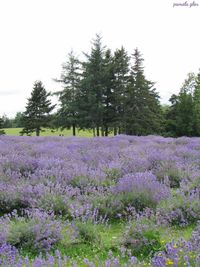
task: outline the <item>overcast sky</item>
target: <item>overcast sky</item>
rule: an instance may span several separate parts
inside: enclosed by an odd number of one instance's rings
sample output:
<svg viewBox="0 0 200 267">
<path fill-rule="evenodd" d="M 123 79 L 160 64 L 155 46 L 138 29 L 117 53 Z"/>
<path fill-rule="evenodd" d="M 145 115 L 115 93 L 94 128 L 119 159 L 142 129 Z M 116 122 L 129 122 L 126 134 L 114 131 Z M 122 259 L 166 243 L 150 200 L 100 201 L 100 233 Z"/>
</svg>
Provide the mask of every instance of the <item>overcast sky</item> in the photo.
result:
<svg viewBox="0 0 200 267">
<path fill-rule="evenodd" d="M 160 94 L 162 103 L 166 103 L 172 93 L 178 92 L 188 72 L 197 72 L 200 67 L 200 40 L 199 36 L 200 14 L 200 0 L 193 1 L 171 0 L 0 0 L 0 116 L 4 113 L 13 117 L 17 111 L 23 111 L 33 86 L 34 81 L 40 80 L 44 83 L 46 90 L 54 92 L 61 87 L 51 79 L 60 77 L 62 63 L 66 61 L 68 52 L 72 49 L 80 56 L 83 51 L 89 53 L 92 40 L 97 32 L 103 36 L 103 43 L 113 50 L 123 45 L 131 54 L 137 46 L 144 56 L 145 73 L 147 78 L 155 82 L 157 90 Z M 189 5 L 173 7 L 174 3 Z M 197 5 L 189 7 L 192 2 Z"/>
</svg>

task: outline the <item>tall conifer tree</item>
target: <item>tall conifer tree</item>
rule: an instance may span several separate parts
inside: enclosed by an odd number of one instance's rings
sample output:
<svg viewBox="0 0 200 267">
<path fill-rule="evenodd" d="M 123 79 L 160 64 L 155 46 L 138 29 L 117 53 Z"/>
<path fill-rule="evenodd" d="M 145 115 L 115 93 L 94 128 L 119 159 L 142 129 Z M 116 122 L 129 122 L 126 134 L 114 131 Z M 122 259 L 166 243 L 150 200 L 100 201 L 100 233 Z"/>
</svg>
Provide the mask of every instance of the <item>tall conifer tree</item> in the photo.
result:
<svg viewBox="0 0 200 267">
<path fill-rule="evenodd" d="M 200 136 L 200 70 L 196 78 L 194 90 L 194 94 L 193 101 L 194 99 L 193 108 L 193 112 L 194 128 L 194 135 L 199 136 Z"/>
<path fill-rule="evenodd" d="M 113 91 L 114 99 L 115 112 L 114 117 L 115 125 L 114 130 L 114 134 L 121 133 L 123 133 L 125 128 L 124 124 L 125 120 L 125 100 L 127 87 L 129 76 L 129 62 L 130 58 L 129 58 L 128 54 L 124 48 L 125 47 L 121 47 L 121 48 L 116 50 L 114 54 L 114 73 L 115 77 L 114 86 L 114 93 Z"/>
<path fill-rule="evenodd" d="M 3 124 L 4 122 L 2 118 L 0 116 L 0 135 L 6 134 L 5 133 L 5 131 L 1 128 L 3 128 Z"/>
<path fill-rule="evenodd" d="M 25 134 L 29 135 L 35 132 L 37 137 L 38 136 L 39 136 L 42 129 L 42 127 L 49 127 L 51 118 L 50 116 L 50 112 L 54 109 L 55 105 L 52 105 L 50 100 L 48 99 L 50 95 L 45 89 L 41 81 L 36 81 L 34 84 L 33 89 L 31 93 L 31 97 L 29 99 L 28 97 L 28 102 L 26 107 L 26 111 L 23 114 L 23 123 L 24 127 L 21 132 L 22 135 Z"/>
<path fill-rule="evenodd" d="M 109 127 L 113 127 L 115 122 L 115 101 L 114 97 L 115 79 L 114 66 L 113 57 L 110 49 L 108 49 L 105 54 L 105 56 L 103 66 L 103 72 L 104 82 L 102 99 L 103 109 L 103 128 L 105 136 L 108 136 L 109 131 Z"/>
<path fill-rule="evenodd" d="M 146 79 L 144 74 L 143 61 L 141 54 L 137 48 L 133 54 L 134 64 L 131 70 L 130 82 L 128 86 L 128 89 L 126 97 L 126 133 L 132 135 L 132 134 L 139 135 L 153 134 L 154 133 L 159 132 L 160 128 L 161 116 L 161 109 L 159 101 L 159 96 L 155 90 L 154 83 Z"/>
<path fill-rule="evenodd" d="M 90 54 L 85 54 L 87 60 L 83 62 L 83 79 L 81 83 L 82 97 L 82 101 L 80 101 L 80 108 L 83 112 L 82 111 L 82 116 L 85 112 L 85 116 L 84 118 L 86 127 L 92 127 L 95 136 L 95 127 L 96 129 L 96 135 L 99 136 L 100 134 L 100 128 L 103 124 L 103 110 L 102 99 L 104 87 L 103 66 L 103 62 L 105 53 L 105 49 L 102 45 L 100 36 L 96 34 L 96 38 L 93 42 Z"/>
<path fill-rule="evenodd" d="M 176 119 L 177 135 L 180 136 L 193 136 L 194 131 L 194 127 L 193 106 L 193 96 L 195 84 L 195 77 L 194 73 L 189 73 L 183 84 L 179 93 L 178 98 L 177 112 Z"/>
<path fill-rule="evenodd" d="M 60 80 L 54 80 L 62 83 L 64 88 L 63 90 L 56 93 L 59 97 L 60 103 L 60 108 L 57 113 L 58 117 L 58 126 L 61 126 L 62 129 L 72 127 L 73 135 L 74 137 L 76 134 L 76 127 L 78 126 L 79 122 L 79 110 L 78 106 L 80 95 L 81 68 L 80 63 L 78 59 L 74 54 L 72 50 L 68 55 L 68 59 L 67 63 L 63 64 L 63 68 Z"/>
</svg>

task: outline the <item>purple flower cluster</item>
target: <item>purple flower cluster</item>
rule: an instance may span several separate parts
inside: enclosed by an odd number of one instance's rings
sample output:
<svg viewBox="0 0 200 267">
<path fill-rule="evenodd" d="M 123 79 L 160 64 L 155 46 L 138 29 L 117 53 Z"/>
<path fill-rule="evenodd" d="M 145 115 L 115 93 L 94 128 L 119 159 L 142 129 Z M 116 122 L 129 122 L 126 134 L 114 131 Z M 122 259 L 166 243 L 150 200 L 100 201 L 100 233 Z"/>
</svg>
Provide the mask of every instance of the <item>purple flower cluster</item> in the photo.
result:
<svg viewBox="0 0 200 267">
<path fill-rule="evenodd" d="M 162 224 L 166 224 L 184 226 L 189 224 L 194 223 L 199 220 L 200 220 L 200 188 L 199 186 L 194 189 L 192 187 L 192 190 L 189 186 L 194 187 L 190 184 L 189 183 L 186 191 L 185 188 L 186 187 L 178 189 L 175 195 L 168 199 L 160 203 L 157 209 L 157 215 L 158 219 Z"/>
<path fill-rule="evenodd" d="M 15 211 L 12 214 L 6 215 L 0 218 L 1 225 L 0 226 L 0 245 L 8 244 L 16 247 L 20 249 L 23 248 L 28 248 L 34 251 L 38 252 L 49 251 L 62 237 L 61 232 L 62 228 L 61 226 L 61 222 L 56 219 L 53 213 L 49 214 L 36 209 L 37 210 L 25 210 L 22 215 L 24 215 L 19 217 Z"/>
<path fill-rule="evenodd" d="M 192 236 L 189 241 L 181 240 L 177 242 L 172 242 L 167 244 L 165 250 L 166 251 L 161 251 L 159 252 L 153 257 L 152 262 L 153 267 L 163 267 L 168 266 L 170 265 L 175 267 L 182 266 L 193 266 L 198 267 L 200 264 L 200 223 L 199 223 L 196 229 L 193 231 Z"/>
<path fill-rule="evenodd" d="M 18 252 L 16 248 L 8 244 L 4 243 L 5 244 L 0 244 L 0 266 L 14 266 L 16 257 L 18 254 Z"/>
<path fill-rule="evenodd" d="M 120 179 L 119 180 L 116 186 L 114 187 L 113 192 L 116 194 L 122 193 L 127 195 L 131 193 L 132 194 L 134 199 L 139 200 L 142 202 L 142 198 L 145 198 L 146 202 L 146 207 L 148 207 L 148 202 L 156 205 L 159 202 L 163 199 L 170 197 L 170 192 L 169 187 L 168 187 L 164 184 L 160 183 L 157 179 L 155 175 L 150 172 L 139 172 L 141 173 L 130 174 L 125 176 Z M 129 203 L 132 204 L 134 203 Z"/>
<path fill-rule="evenodd" d="M 37 256 L 36 258 L 32 260 L 27 257 L 25 258 L 21 257 L 18 252 L 15 248 L 9 245 L 2 245 L 4 246 L 0 246 L 0 266 L 7 267 L 7 266 L 18 267 L 68 267 L 66 266 L 78 267 L 80 263 L 78 263 L 65 256 L 63 258 L 62 256 L 60 252 L 61 251 L 56 250 L 54 256 L 51 255 L 47 253 L 44 258 L 42 255 Z M 86 258 L 82 261 L 81 266 L 96 267 L 96 266 L 109 267 L 135 267 L 138 262 L 137 258 L 133 256 L 129 255 L 127 261 L 127 263 L 121 263 L 120 260 L 119 256 L 113 256 L 112 252 L 109 252 L 107 258 L 103 261 L 100 262 L 98 258 L 95 259 L 95 261 L 90 261 L 90 260 Z"/>
<path fill-rule="evenodd" d="M 0 266 L 7 267 L 7 266 L 18 267 L 48 267 L 59 266 L 59 267 L 63 266 L 67 266 L 68 260 L 66 256 L 62 258 L 60 252 L 58 251 L 55 252 L 55 256 L 48 254 L 44 257 L 41 255 L 37 256 L 36 258 L 32 260 L 27 257 L 21 257 L 15 247 L 11 246 L 7 244 L 3 244 L 5 245 L 0 246 Z"/>
</svg>

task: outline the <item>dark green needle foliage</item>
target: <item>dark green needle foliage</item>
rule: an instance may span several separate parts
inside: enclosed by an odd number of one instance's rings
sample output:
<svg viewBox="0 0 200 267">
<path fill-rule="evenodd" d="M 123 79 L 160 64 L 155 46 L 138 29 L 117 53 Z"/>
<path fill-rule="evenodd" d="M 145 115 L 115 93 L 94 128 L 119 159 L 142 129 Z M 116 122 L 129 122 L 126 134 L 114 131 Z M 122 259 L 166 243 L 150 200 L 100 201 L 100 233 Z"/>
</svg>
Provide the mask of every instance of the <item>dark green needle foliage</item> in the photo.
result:
<svg viewBox="0 0 200 267">
<path fill-rule="evenodd" d="M 193 102 L 194 100 L 193 108 L 193 112 L 194 128 L 194 135 L 196 136 L 200 136 L 200 71 L 197 76 L 195 82 L 194 93 Z"/>
<path fill-rule="evenodd" d="M 166 132 L 168 132 L 168 135 L 175 136 L 194 136 L 200 134 L 198 127 L 198 119 L 200 115 L 199 102 L 199 92 L 198 86 L 196 82 L 196 77 L 194 73 L 189 73 L 182 86 L 178 95 L 173 94 L 170 99 L 171 105 L 168 110 L 166 114 Z"/>
<path fill-rule="evenodd" d="M 79 103 L 81 95 L 80 92 L 80 83 L 81 75 L 80 62 L 76 56 L 75 56 L 73 51 L 71 51 L 68 55 L 68 60 L 67 62 L 63 64 L 62 69 L 61 79 L 59 80 L 54 80 L 57 82 L 61 82 L 63 86 L 63 90 L 56 92 L 57 97 L 59 95 L 60 107 L 57 114 L 57 126 L 62 128 L 63 129 L 72 127 L 74 137 L 76 134 L 76 127 L 78 127 L 80 123 L 79 122 L 80 113 L 79 108 Z"/>
<path fill-rule="evenodd" d="M 91 50 L 89 54 L 84 53 L 86 60 L 82 63 L 83 69 L 83 77 L 81 85 L 82 89 L 82 99 L 80 109 L 84 111 L 82 114 L 82 120 L 85 126 L 93 129 L 94 135 L 96 130 L 96 135 L 99 136 L 100 134 L 100 129 L 102 125 L 103 121 L 103 112 L 104 108 L 103 104 L 104 82 L 104 63 L 105 49 L 102 45 L 101 41 L 102 37 L 96 34 L 96 39 L 92 41 L 92 46 Z"/>
<path fill-rule="evenodd" d="M 134 63 L 131 69 L 131 73 L 129 83 L 127 88 L 125 108 L 126 134 L 133 135 L 143 135 L 155 133 L 159 133 L 160 129 L 161 119 L 161 107 L 159 101 L 159 96 L 154 87 L 154 83 L 146 79 L 144 74 L 143 59 L 141 54 L 138 49 L 135 49 L 133 56 Z"/>
<path fill-rule="evenodd" d="M 51 100 L 49 99 L 50 95 L 46 90 L 43 85 L 41 81 L 36 81 L 34 84 L 33 89 L 31 93 L 31 97 L 29 99 L 28 97 L 28 102 L 26 107 L 26 111 L 23 114 L 23 123 L 24 127 L 21 132 L 22 136 L 24 134 L 31 135 L 34 131 L 36 134 L 36 136 L 39 136 L 41 131 L 43 127 L 50 127 L 51 117 L 50 113 L 54 108 L 56 106 L 51 104 Z"/>
<path fill-rule="evenodd" d="M 0 116 L 0 135 L 6 134 L 4 133 L 6 132 L 2 129 L 3 127 L 4 122 L 2 118 Z"/>
</svg>

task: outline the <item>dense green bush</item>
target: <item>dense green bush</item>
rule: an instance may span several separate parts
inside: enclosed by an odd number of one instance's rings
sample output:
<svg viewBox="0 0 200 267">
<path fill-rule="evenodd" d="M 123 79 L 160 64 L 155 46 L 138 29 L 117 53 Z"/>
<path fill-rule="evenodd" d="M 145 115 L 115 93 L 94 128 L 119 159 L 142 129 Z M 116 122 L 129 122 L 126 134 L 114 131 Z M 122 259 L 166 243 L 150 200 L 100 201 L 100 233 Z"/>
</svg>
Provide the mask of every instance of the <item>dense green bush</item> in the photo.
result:
<svg viewBox="0 0 200 267">
<path fill-rule="evenodd" d="M 77 236 L 80 241 L 84 243 L 96 244 L 100 244 L 101 242 L 101 238 L 99 234 L 96 230 L 96 226 L 89 222 L 84 223 L 80 222 L 76 222 L 75 224 L 75 228 L 77 233 Z"/>
<path fill-rule="evenodd" d="M 130 249 L 133 255 L 138 257 L 142 256 L 146 257 L 150 254 L 154 254 L 155 252 L 160 250 L 162 246 L 161 244 L 160 235 L 158 228 L 154 223 L 149 221 L 148 223 L 143 222 L 139 220 L 136 225 L 132 225 L 128 227 L 127 231 L 125 232 L 124 237 L 122 241 L 123 246 L 124 246 L 129 249 Z"/>
</svg>

